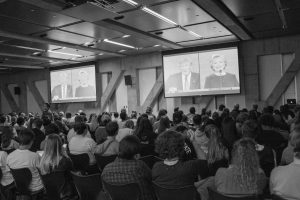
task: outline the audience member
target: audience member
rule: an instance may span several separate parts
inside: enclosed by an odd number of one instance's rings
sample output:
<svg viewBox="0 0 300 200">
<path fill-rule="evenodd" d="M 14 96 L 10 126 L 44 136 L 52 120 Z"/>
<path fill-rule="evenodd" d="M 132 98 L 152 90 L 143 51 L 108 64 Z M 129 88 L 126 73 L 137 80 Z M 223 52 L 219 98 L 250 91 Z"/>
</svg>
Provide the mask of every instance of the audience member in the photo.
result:
<svg viewBox="0 0 300 200">
<path fill-rule="evenodd" d="M 39 167 L 42 175 L 49 174 L 56 172 L 64 172 L 65 180 L 61 189 L 60 188 L 61 195 L 60 193 L 61 198 L 67 198 L 75 195 L 76 194 L 75 189 L 70 172 L 73 168 L 73 165 L 71 159 L 67 157 L 66 153 L 63 150 L 62 146 L 63 144 L 61 139 L 58 135 L 54 134 L 49 134 L 45 142 L 45 145 L 44 152 L 41 158 Z"/>
<path fill-rule="evenodd" d="M 121 112 L 120 115 L 120 120 L 118 121 L 118 125 L 120 129 L 125 127 L 125 124 L 128 118 L 127 113 L 125 112 Z"/>
<path fill-rule="evenodd" d="M 106 130 L 106 126 L 111 120 L 110 116 L 106 114 L 101 115 L 103 116 L 99 115 L 97 119 L 98 121 L 99 126 L 98 127 L 95 132 L 95 139 L 97 144 L 101 144 L 102 143 L 106 140 L 107 136 Z"/>
<path fill-rule="evenodd" d="M 118 123 L 114 121 L 110 122 L 106 125 L 106 127 L 107 139 L 102 143 L 97 145 L 94 152 L 96 153 L 94 154 L 99 154 L 103 156 L 107 156 L 116 155 L 119 153 L 119 143 L 116 139 L 116 135 L 118 134 L 119 128 Z"/>
<path fill-rule="evenodd" d="M 14 184 L 14 180 L 8 168 L 7 167 L 7 158 L 8 154 L 4 151 L 0 150 L 0 167 L 2 174 L 1 180 L 0 183 L 1 183 L 0 188 L 1 186 L 5 187 L 2 189 L 9 188 L 9 186 L 13 186 Z"/>
<path fill-rule="evenodd" d="M 188 119 L 188 122 L 189 124 L 193 124 L 193 118 L 195 115 L 196 111 L 195 107 L 192 107 L 189 109 L 189 113 L 186 115 Z"/>
<path fill-rule="evenodd" d="M 159 134 L 160 134 L 165 131 L 169 129 L 170 127 L 170 121 L 168 117 L 166 116 L 162 117 L 161 117 L 159 121 L 159 125 L 156 133 Z"/>
<path fill-rule="evenodd" d="M 188 185 L 193 185 L 195 181 L 197 181 L 199 174 L 202 180 L 208 176 L 208 168 L 206 160 L 192 160 L 183 162 L 179 159 L 184 151 L 184 138 L 181 134 L 174 131 L 169 130 L 159 135 L 156 141 L 155 149 L 159 153 L 160 157 L 165 160 L 160 162 L 156 162 L 152 170 L 152 178 L 155 183 L 163 187 L 171 188 L 187 186 Z"/>
<path fill-rule="evenodd" d="M 149 155 L 153 155 L 155 154 L 154 149 L 154 142 L 157 136 L 153 131 L 153 128 L 149 119 L 144 117 L 143 116 L 139 122 L 139 127 L 136 133 L 136 134 L 141 141 L 141 154 L 142 156 Z"/>
<path fill-rule="evenodd" d="M 45 138 L 45 135 L 41 130 L 43 123 L 43 121 L 41 119 L 37 118 L 33 120 L 32 127 L 32 131 L 34 132 L 35 136 L 34 141 L 30 149 L 31 151 L 35 152 L 39 150 L 40 150 L 40 146 L 43 140 L 44 142 Z"/>
<path fill-rule="evenodd" d="M 19 143 L 14 140 L 14 136 L 15 137 L 13 132 L 13 128 L 8 126 L 5 126 L 3 129 L 1 136 L 1 149 L 7 152 L 8 153 L 14 150 L 19 148 Z"/>
<path fill-rule="evenodd" d="M 300 195 L 299 185 L 300 183 L 300 130 L 299 126 L 295 128 L 294 133 L 292 136 L 291 140 L 293 141 L 294 161 L 291 163 L 285 166 L 280 166 L 274 169 L 273 170 L 270 177 L 270 190 L 271 194 L 275 194 L 278 195 L 283 198 L 286 199 L 290 200 L 299 199 Z"/>
<path fill-rule="evenodd" d="M 153 125 L 156 120 L 156 118 L 154 114 L 152 113 L 153 111 L 151 107 L 147 107 L 146 112 L 147 116 L 148 114 L 148 118 L 150 121 L 151 125 Z"/>
<path fill-rule="evenodd" d="M 116 139 L 119 143 L 125 136 L 129 135 L 132 135 L 133 134 L 134 122 L 131 120 L 127 120 L 125 124 L 124 128 L 120 128 L 116 137 Z"/>
<path fill-rule="evenodd" d="M 232 158 L 231 163 L 228 168 L 219 168 L 215 176 L 215 184 L 217 191 L 227 196 L 236 196 L 255 195 L 262 194 L 264 188 L 266 184 L 266 177 L 262 169 L 260 169 L 258 156 L 256 152 L 254 140 L 248 138 L 244 138 L 239 140 L 234 144 L 232 152 Z"/>
<path fill-rule="evenodd" d="M 87 125 L 83 122 L 79 123 L 76 123 L 74 127 L 74 129 L 76 133 L 76 135 L 72 137 L 69 143 L 69 149 L 70 153 L 75 155 L 82 154 L 88 154 L 89 158 L 89 163 L 90 165 L 94 165 L 96 162 L 95 158 L 94 153 L 96 146 L 96 145 L 95 141 L 91 138 L 87 136 L 88 132 L 88 130 Z"/>
<path fill-rule="evenodd" d="M 76 134 L 76 132 L 73 127 L 72 129 L 70 129 L 67 135 L 67 139 L 69 143 L 71 139 L 71 138 L 75 136 Z M 75 127 L 77 123 L 84 123 L 84 116 L 80 115 L 77 115 L 75 118 L 75 123 L 74 127 Z M 91 139 L 91 136 L 89 132 L 89 130 L 86 135 L 86 137 L 90 137 Z"/>
<path fill-rule="evenodd" d="M 40 156 L 36 153 L 29 151 L 33 143 L 34 139 L 34 134 L 31 130 L 27 129 L 23 129 L 19 134 L 20 145 L 19 149 L 16 150 L 11 153 L 7 156 L 7 166 L 12 169 L 29 168 L 32 174 L 32 178 L 31 182 L 29 186 L 29 190 L 32 192 L 36 192 L 41 190 L 42 188 L 43 190 L 43 185 L 37 169 L 39 166 L 40 160 Z"/>
<path fill-rule="evenodd" d="M 113 184 L 121 184 L 138 183 L 141 193 L 141 197 L 138 199 L 149 200 L 156 200 L 155 194 L 152 188 L 151 170 L 149 168 L 143 161 L 137 160 L 140 156 L 140 140 L 135 136 L 131 135 L 125 137 L 120 141 L 119 148 L 119 154 L 115 161 L 107 165 L 104 169 L 102 173 L 102 180 L 108 183 Z"/>
</svg>

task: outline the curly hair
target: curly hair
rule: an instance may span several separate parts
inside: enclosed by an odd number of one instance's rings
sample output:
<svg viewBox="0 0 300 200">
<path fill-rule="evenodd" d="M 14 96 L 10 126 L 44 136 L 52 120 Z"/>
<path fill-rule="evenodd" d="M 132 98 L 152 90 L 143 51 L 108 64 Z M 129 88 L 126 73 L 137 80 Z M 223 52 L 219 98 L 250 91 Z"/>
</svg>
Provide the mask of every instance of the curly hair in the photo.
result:
<svg viewBox="0 0 300 200">
<path fill-rule="evenodd" d="M 256 150 L 256 144 L 254 140 L 250 138 L 242 138 L 235 143 L 233 147 L 232 154 L 232 160 L 231 162 L 233 166 L 237 168 L 234 175 L 233 176 L 233 181 L 240 185 L 244 190 L 250 191 L 256 194 L 258 193 L 257 182 L 259 178 L 259 170 L 260 166 L 259 163 L 259 159 Z"/>
<path fill-rule="evenodd" d="M 223 160 L 223 159 L 227 160 L 229 159 L 229 155 L 227 147 L 225 147 L 221 140 L 221 133 L 218 128 L 214 125 L 211 124 L 206 126 L 204 131 L 205 133 L 209 138 L 208 147 L 207 160 L 208 164 L 211 164 L 219 160 Z"/>
<path fill-rule="evenodd" d="M 159 154 L 161 158 L 166 159 L 171 159 L 177 157 L 181 157 L 184 151 L 184 140 L 183 136 L 179 133 L 174 131 L 168 130 L 168 131 L 161 133 L 158 137 L 155 143 L 155 151 Z"/>
</svg>

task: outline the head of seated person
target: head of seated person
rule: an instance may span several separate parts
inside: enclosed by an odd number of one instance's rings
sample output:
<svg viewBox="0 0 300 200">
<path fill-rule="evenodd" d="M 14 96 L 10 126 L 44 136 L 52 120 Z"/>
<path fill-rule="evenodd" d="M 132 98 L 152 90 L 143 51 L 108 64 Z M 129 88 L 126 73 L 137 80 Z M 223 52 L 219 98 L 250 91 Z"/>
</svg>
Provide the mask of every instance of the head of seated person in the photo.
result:
<svg viewBox="0 0 300 200">
<path fill-rule="evenodd" d="M 5 126 L 2 131 L 1 138 L 1 148 L 5 150 L 15 149 L 14 145 L 11 144 L 13 144 L 12 141 L 14 137 L 14 135 L 12 127 L 6 126 Z"/>
<path fill-rule="evenodd" d="M 127 120 L 124 126 L 125 126 L 125 128 L 133 129 L 134 127 L 134 122 L 131 120 Z"/>
<path fill-rule="evenodd" d="M 258 121 L 253 120 L 249 119 L 251 120 L 246 120 L 243 124 L 241 128 L 242 130 L 242 137 L 248 137 L 254 139 L 256 139 L 257 135 L 259 135 L 259 130 L 260 132 L 259 126 L 257 122 Z"/>
<path fill-rule="evenodd" d="M 156 140 L 155 145 L 155 150 L 160 156 L 162 158 L 166 160 L 179 160 L 179 158 L 183 155 L 184 151 L 184 137 L 179 133 L 174 131 L 168 130 L 168 131 L 161 133 Z"/>
<path fill-rule="evenodd" d="M 139 159 L 140 157 L 141 146 L 139 138 L 133 135 L 128 135 L 121 140 L 119 144 L 119 153 L 118 157 L 122 159 L 130 160 Z"/>
<path fill-rule="evenodd" d="M 181 123 L 182 122 L 182 118 L 183 116 L 181 112 L 179 110 L 178 112 L 174 112 L 173 115 L 173 122 L 175 125 Z"/>
<path fill-rule="evenodd" d="M 236 128 L 237 132 L 239 135 L 240 137 L 242 134 L 242 126 L 245 121 L 249 119 L 249 114 L 245 112 L 240 112 L 242 113 L 239 113 L 236 119 Z"/>
<path fill-rule="evenodd" d="M 264 114 L 260 117 L 259 122 L 260 124 L 262 129 L 265 130 L 269 130 L 273 128 L 274 124 L 274 116 L 273 118 L 272 114 Z"/>
<path fill-rule="evenodd" d="M 55 134 L 59 135 L 60 133 L 59 127 L 54 123 L 51 123 L 45 127 L 45 134 L 46 136 L 51 134 Z"/>
<path fill-rule="evenodd" d="M 24 126 L 25 122 L 25 118 L 20 116 L 20 117 L 17 118 L 17 123 L 19 127 L 20 127 Z"/>
<path fill-rule="evenodd" d="M 43 124 L 43 121 L 39 118 L 37 118 L 33 120 L 32 125 L 33 130 L 34 128 L 41 129 Z"/>
<path fill-rule="evenodd" d="M 31 130 L 26 128 L 27 129 L 24 129 L 20 132 L 18 137 L 20 142 L 20 148 L 23 149 L 30 149 L 33 143 L 34 139 L 34 134 Z"/>
<path fill-rule="evenodd" d="M 102 114 L 104 115 L 99 115 L 97 118 L 97 119 L 99 126 L 104 126 L 105 127 L 108 123 L 109 121 L 110 123 L 111 119 L 110 115 L 106 114 Z"/>
<path fill-rule="evenodd" d="M 87 125 L 83 122 L 79 123 L 76 123 L 74 126 L 74 131 L 75 131 L 77 135 L 83 136 L 83 137 L 87 135 L 88 131 Z"/>
<path fill-rule="evenodd" d="M 141 140 L 143 144 L 149 144 L 154 142 L 153 140 L 154 138 L 152 137 L 153 135 L 154 134 L 152 125 L 149 119 L 144 117 L 142 117 L 139 122 L 139 126 L 137 131 L 137 135 Z"/>
<path fill-rule="evenodd" d="M 106 126 L 106 131 L 108 136 L 111 137 L 115 137 L 117 135 L 119 128 L 118 123 L 116 121 L 113 121 L 109 122 Z"/>
</svg>

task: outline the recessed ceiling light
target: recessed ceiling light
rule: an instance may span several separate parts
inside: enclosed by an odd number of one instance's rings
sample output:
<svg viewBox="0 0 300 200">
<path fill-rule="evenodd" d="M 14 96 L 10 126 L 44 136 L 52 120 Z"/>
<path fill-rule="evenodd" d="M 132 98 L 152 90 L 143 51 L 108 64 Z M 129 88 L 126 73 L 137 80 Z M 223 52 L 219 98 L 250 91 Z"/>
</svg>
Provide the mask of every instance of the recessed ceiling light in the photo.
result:
<svg viewBox="0 0 300 200">
<path fill-rule="evenodd" d="M 157 44 L 152 47 L 159 47 L 161 45 Z"/>
<path fill-rule="evenodd" d="M 97 54 L 100 56 L 105 55 L 102 53 Z"/>
<path fill-rule="evenodd" d="M 131 36 L 132 35 L 126 35 L 122 36 L 122 38 L 127 38 Z"/>
<path fill-rule="evenodd" d="M 85 57 L 83 55 L 75 54 L 68 53 L 56 51 L 51 50 L 47 50 L 47 52 L 59 54 L 72 56 L 77 57 Z"/>
<path fill-rule="evenodd" d="M 178 24 L 170 19 L 169 19 L 166 17 L 150 9 L 145 6 L 144 6 L 140 9 L 142 10 L 149 14 L 150 14 L 170 24 L 176 26 L 178 26 Z"/>
<path fill-rule="evenodd" d="M 138 6 L 138 3 L 132 0 L 122 0 L 125 2 L 133 6 Z"/>
<path fill-rule="evenodd" d="M 127 50 L 120 50 L 117 52 L 125 52 Z"/>
</svg>

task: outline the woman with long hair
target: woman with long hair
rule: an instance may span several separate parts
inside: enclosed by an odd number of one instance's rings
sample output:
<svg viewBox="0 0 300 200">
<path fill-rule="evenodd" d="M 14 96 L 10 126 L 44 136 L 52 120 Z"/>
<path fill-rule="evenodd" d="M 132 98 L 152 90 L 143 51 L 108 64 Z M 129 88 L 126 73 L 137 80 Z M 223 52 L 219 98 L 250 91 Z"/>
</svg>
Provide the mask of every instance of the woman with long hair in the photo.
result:
<svg viewBox="0 0 300 200">
<path fill-rule="evenodd" d="M 45 142 L 45 145 L 44 152 L 40 161 L 40 171 L 42 175 L 49 174 L 55 172 L 64 172 L 65 178 L 65 183 L 62 190 L 62 196 L 69 196 L 76 195 L 75 189 L 71 178 L 70 172 L 73 168 L 73 165 L 71 160 L 66 154 L 62 146 L 63 144 L 61 138 L 56 134 L 49 134 Z"/>
<path fill-rule="evenodd" d="M 209 139 L 208 146 L 207 160 L 209 168 L 209 172 L 211 176 L 214 176 L 217 170 L 221 167 L 228 167 L 228 163 L 229 155 L 227 147 L 225 146 L 223 141 L 222 140 L 221 132 L 219 130 L 215 125 L 210 125 L 206 126 L 204 131 L 206 135 L 207 135 Z"/>
<path fill-rule="evenodd" d="M 170 127 L 170 121 L 168 117 L 166 115 L 165 117 L 161 117 L 159 123 L 158 129 L 157 130 L 157 134 L 160 134 L 165 131 L 169 129 Z"/>
<path fill-rule="evenodd" d="M 262 194 L 264 189 L 266 185 L 266 177 L 263 171 L 260 167 L 259 163 L 259 159 L 256 150 L 256 144 L 254 140 L 249 138 L 242 138 L 235 143 L 233 147 L 232 154 L 232 158 L 231 163 L 228 168 L 219 168 L 215 176 L 215 184 L 217 191 L 224 194 L 229 196 L 232 195 L 257 195 Z"/>
<path fill-rule="evenodd" d="M 154 141 L 157 135 L 153 132 L 153 128 L 151 123 L 149 119 L 144 117 L 142 117 L 139 122 L 139 128 L 138 128 L 136 133 L 137 137 L 141 140 L 141 145 L 142 147 L 141 152 L 141 156 L 149 155 L 153 155 L 155 154 L 154 147 Z"/>
<path fill-rule="evenodd" d="M 1 136 L 1 146 L 2 150 L 3 150 L 9 153 L 14 150 L 19 148 L 19 143 L 14 140 L 14 137 L 13 128 L 8 126 L 5 126 L 3 129 Z"/>
</svg>

